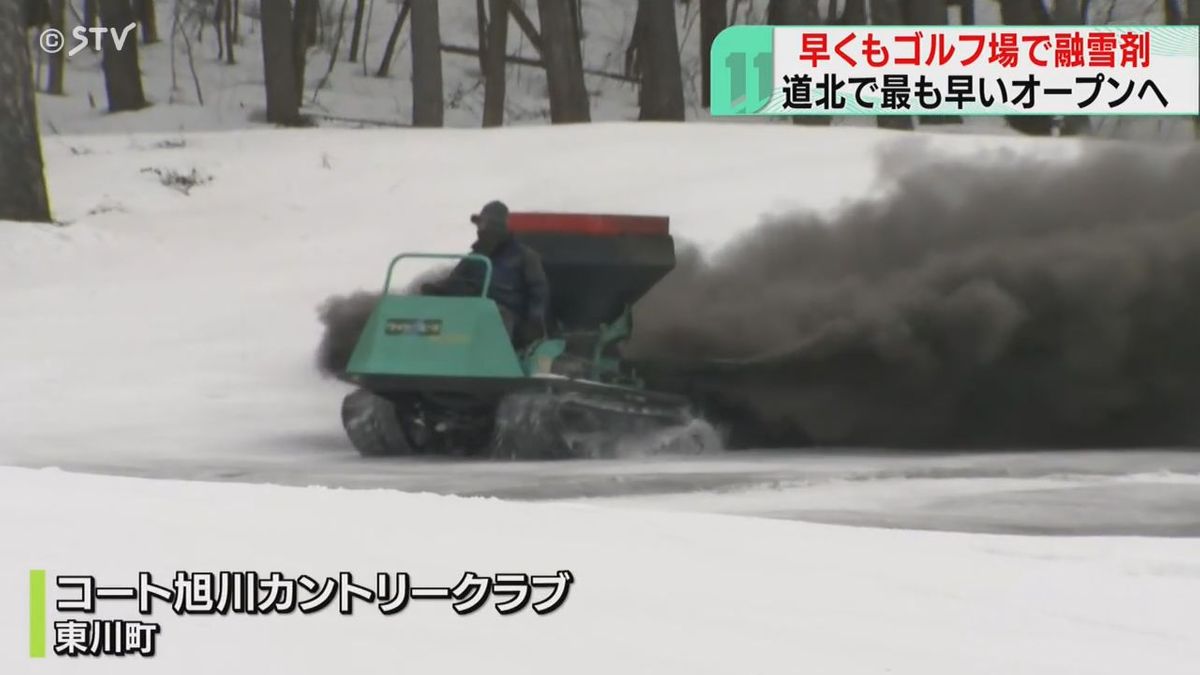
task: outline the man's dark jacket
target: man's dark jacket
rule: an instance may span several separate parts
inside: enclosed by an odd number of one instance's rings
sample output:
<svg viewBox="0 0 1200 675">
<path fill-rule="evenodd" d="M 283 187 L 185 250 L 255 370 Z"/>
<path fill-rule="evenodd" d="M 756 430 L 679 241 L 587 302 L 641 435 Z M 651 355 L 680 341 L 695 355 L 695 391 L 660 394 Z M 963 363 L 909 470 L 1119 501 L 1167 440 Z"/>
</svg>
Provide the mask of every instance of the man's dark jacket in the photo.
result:
<svg viewBox="0 0 1200 675">
<path fill-rule="evenodd" d="M 549 301 L 549 286 L 539 255 L 532 249 L 521 244 L 508 231 L 498 231 L 484 228 L 472 248 L 472 253 L 484 255 L 491 259 L 493 271 L 488 296 L 500 306 L 513 314 L 519 323 L 526 324 L 525 330 L 544 331 Z M 427 285 L 423 290 L 427 293 L 465 295 L 480 292 L 484 275 L 484 267 L 479 261 L 464 259 L 454 269 L 448 278 L 441 282 Z"/>
</svg>

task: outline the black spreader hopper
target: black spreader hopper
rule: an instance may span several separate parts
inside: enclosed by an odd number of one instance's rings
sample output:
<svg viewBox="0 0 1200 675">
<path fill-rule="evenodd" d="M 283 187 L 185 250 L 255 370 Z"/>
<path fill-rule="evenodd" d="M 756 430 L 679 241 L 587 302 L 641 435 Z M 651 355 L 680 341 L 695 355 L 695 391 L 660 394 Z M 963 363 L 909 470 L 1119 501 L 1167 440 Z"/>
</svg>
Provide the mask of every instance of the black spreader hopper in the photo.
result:
<svg viewBox="0 0 1200 675">
<path fill-rule="evenodd" d="M 517 239 L 539 253 L 549 281 L 551 293 L 550 319 L 566 330 L 588 330 L 619 319 L 627 306 L 635 302 L 674 268 L 676 261 L 673 239 L 669 232 L 668 217 L 537 212 L 514 212 L 509 215 L 509 227 Z"/>
</svg>

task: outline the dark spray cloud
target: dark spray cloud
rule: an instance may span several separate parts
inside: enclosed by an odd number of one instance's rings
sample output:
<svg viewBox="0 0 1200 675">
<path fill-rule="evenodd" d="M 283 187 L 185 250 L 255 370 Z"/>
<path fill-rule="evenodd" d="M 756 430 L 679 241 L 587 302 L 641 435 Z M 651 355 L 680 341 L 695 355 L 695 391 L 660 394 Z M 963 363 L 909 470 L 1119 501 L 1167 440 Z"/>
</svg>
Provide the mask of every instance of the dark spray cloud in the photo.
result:
<svg viewBox="0 0 1200 675">
<path fill-rule="evenodd" d="M 347 294 L 330 296 L 317 307 L 318 318 L 323 325 L 324 331 L 315 356 L 315 365 L 324 376 L 335 377 L 344 372 L 357 342 L 373 309 L 381 296 L 380 291 L 359 291 Z M 449 272 L 449 266 L 431 270 L 417 277 L 398 293 L 404 295 L 415 294 L 423 283 L 445 277 Z"/>
<path fill-rule="evenodd" d="M 909 148 L 884 155 L 881 168 L 895 181 L 884 197 L 855 204 L 830 218 L 799 212 L 768 219 L 710 259 L 683 246 L 678 267 L 636 307 L 635 337 L 628 350 L 655 386 L 689 393 L 732 432 L 735 446 L 858 445 L 920 447 L 1105 446 L 1191 444 L 1200 441 L 1200 151 L 1155 150 L 1112 145 L 1090 150 L 1078 161 L 1039 161 L 1007 155 L 963 160 L 921 158 Z"/>
</svg>

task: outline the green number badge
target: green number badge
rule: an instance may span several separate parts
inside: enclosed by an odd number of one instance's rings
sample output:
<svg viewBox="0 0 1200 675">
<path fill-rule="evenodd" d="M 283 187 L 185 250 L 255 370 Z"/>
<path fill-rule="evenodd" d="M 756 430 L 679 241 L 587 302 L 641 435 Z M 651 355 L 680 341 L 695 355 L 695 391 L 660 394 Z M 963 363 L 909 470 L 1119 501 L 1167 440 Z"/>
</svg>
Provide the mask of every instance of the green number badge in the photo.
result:
<svg viewBox="0 0 1200 675">
<path fill-rule="evenodd" d="M 773 94 L 773 27 L 739 25 L 726 28 L 717 37 L 711 47 L 711 114 L 715 116 L 755 114 L 768 104 Z"/>
</svg>

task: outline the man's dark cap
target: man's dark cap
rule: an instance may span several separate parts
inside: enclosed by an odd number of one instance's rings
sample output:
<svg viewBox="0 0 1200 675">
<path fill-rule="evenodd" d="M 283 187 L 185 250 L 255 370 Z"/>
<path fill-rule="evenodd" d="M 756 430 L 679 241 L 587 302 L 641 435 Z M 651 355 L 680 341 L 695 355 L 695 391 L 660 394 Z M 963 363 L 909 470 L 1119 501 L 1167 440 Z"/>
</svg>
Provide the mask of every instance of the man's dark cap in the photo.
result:
<svg viewBox="0 0 1200 675">
<path fill-rule="evenodd" d="M 471 222 L 477 225 L 490 225 L 503 227 L 507 225 L 509 210 L 507 206 L 502 202 L 497 199 L 486 204 L 478 213 L 471 216 Z"/>
</svg>

